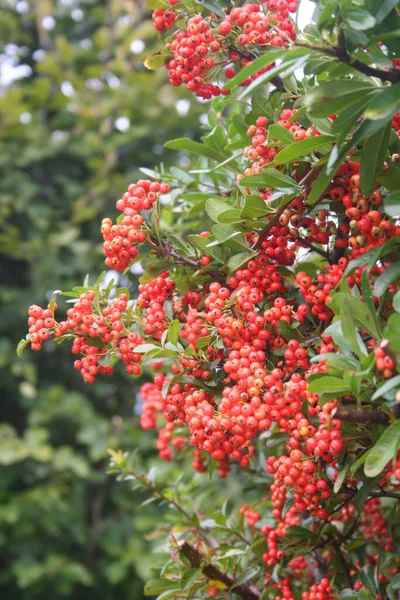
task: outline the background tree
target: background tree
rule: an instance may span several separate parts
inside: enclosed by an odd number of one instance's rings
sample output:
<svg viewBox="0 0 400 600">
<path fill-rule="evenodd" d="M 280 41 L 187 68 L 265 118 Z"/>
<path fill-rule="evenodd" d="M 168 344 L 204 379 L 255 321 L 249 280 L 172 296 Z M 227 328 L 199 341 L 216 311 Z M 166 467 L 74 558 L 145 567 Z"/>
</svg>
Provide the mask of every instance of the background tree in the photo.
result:
<svg viewBox="0 0 400 600">
<path fill-rule="evenodd" d="M 102 266 L 98 218 L 114 206 L 115 195 L 123 191 L 127 182 L 140 176 L 139 167 L 152 166 L 154 153 L 163 158 L 163 143 L 173 130 L 193 136 L 198 129 L 201 106 L 194 104 L 188 117 L 188 94 L 174 95 L 163 72 L 151 73 L 144 68 L 144 46 L 157 49 L 157 41 L 152 23 L 142 4 L 131 2 L 3 2 L 0 24 L 2 93 L 0 99 L 0 158 L 2 175 L 0 183 L 1 319 L 1 395 L 0 460 L 2 467 L 0 490 L 0 593 L 7 599 L 62 598 L 140 598 L 150 559 L 150 548 L 158 543 L 144 540 L 143 532 L 152 521 L 153 505 L 138 511 L 140 501 L 106 477 L 107 448 L 117 446 L 132 450 L 140 446 L 147 457 L 153 456 L 151 443 L 138 428 L 135 404 L 136 388 L 123 372 L 110 385 L 87 388 L 71 365 L 67 348 L 60 347 L 54 361 L 52 345 L 44 355 L 25 355 L 22 362 L 15 357 L 15 342 L 25 331 L 24 305 L 40 301 L 55 287 L 67 288 Z M 136 275 L 123 277 L 127 285 L 135 285 Z"/>
</svg>

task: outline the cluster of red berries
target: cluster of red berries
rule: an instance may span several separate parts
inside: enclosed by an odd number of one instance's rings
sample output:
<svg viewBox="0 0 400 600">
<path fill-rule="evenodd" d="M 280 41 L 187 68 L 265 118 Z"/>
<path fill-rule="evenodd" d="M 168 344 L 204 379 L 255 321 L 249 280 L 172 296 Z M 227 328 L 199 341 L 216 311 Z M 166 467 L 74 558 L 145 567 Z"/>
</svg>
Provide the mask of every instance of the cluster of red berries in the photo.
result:
<svg viewBox="0 0 400 600">
<path fill-rule="evenodd" d="M 140 228 L 144 224 L 143 210 L 149 210 L 158 199 L 160 194 L 167 194 L 171 188 L 165 183 L 152 182 L 148 180 L 140 180 L 135 184 L 131 184 L 125 194 L 117 201 L 116 206 L 119 211 L 123 212 L 122 220 L 114 225 L 111 219 L 107 218 L 102 220 L 101 231 L 104 241 L 103 247 L 106 265 L 111 268 L 119 271 L 127 269 L 139 251 L 135 245 L 145 242 L 146 232 Z"/>
<path fill-rule="evenodd" d="M 319 583 L 311 586 L 310 591 L 302 592 L 302 600 L 334 600 L 334 594 L 329 579 L 323 578 Z"/>
<path fill-rule="evenodd" d="M 170 272 L 166 271 L 149 283 L 139 285 L 139 294 L 137 302 L 142 309 L 145 309 L 142 318 L 142 325 L 145 335 L 151 336 L 156 340 L 160 340 L 164 331 L 168 327 L 168 323 L 164 308 L 164 303 L 172 294 L 175 288 L 175 281 L 168 279 Z"/>
<path fill-rule="evenodd" d="M 50 303 L 45 310 L 37 305 L 33 305 L 29 308 L 28 315 L 28 323 L 29 329 L 28 329 L 30 345 L 32 350 L 38 351 L 41 349 L 42 343 L 50 337 L 50 333 L 54 327 L 53 310 L 56 308 L 56 304 L 52 307 Z"/>
<path fill-rule="evenodd" d="M 237 68 L 245 66 L 256 58 L 258 49 L 269 46 L 280 47 L 285 46 L 296 37 L 294 23 L 289 17 L 289 12 L 295 12 L 297 1 L 291 2 L 284 0 L 268 0 L 268 2 L 250 3 L 234 9 L 221 20 L 214 13 L 208 19 L 196 13 L 186 20 L 186 29 L 177 30 L 172 41 L 167 43 L 166 48 L 173 53 L 173 58 L 166 63 L 172 85 L 177 86 L 186 85 L 188 89 L 204 99 L 209 99 L 213 96 L 230 93 L 220 82 L 219 77 L 222 69 L 227 80 L 235 76 Z M 152 16 L 157 30 L 162 31 L 170 29 L 179 15 L 172 10 L 156 10 Z M 272 65 L 268 65 L 241 84 L 246 86 L 254 79 L 269 69 Z"/>
<path fill-rule="evenodd" d="M 382 347 L 376 347 L 374 352 L 376 359 L 376 367 L 378 371 L 382 372 L 383 378 L 387 379 L 391 378 L 394 374 L 394 370 L 396 366 L 394 359 L 388 355 Z"/>
</svg>

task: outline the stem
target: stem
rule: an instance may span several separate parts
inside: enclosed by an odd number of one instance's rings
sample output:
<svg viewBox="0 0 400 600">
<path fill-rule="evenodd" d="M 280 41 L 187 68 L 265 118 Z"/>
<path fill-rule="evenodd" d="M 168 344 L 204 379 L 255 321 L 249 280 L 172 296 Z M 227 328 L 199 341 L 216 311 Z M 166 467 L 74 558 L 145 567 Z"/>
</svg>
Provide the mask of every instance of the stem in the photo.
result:
<svg viewBox="0 0 400 600">
<path fill-rule="evenodd" d="M 260 233 L 256 242 L 251 249 L 255 250 L 259 250 L 261 247 L 264 240 L 267 236 L 269 232 L 274 226 L 278 224 L 280 217 L 287 207 L 287 203 L 278 208 L 275 214 L 268 222 L 264 228 Z"/>
<path fill-rule="evenodd" d="M 180 552 L 186 557 L 193 568 L 202 568 L 202 572 L 209 580 L 218 581 L 224 584 L 229 590 L 234 584 L 234 579 L 211 564 L 205 562 L 205 557 L 195 548 L 187 542 L 180 542 Z M 234 587 L 234 593 L 238 595 L 245 600 L 259 600 L 261 594 L 253 584 L 245 584 L 245 583 Z"/>
<path fill-rule="evenodd" d="M 373 422 L 379 424 L 389 424 L 389 416 L 379 410 L 374 410 L 368 411 L 361 409 L 355 409 L 347 408 L 343 406 L 339 406 L 335 413 L 335 418 L 344 421 L 359 423 L 364 423 L 368 424 Z"/>
<path fill-rule="evenodd" d="M 303 244 L 307 246 L 312 250 L 325 258 L 329 261 L 330 257 L 329 253 L 328 253 L 321 249 L 316 246 L 307 240 L 306 238 L 298 237 L 297 239 Z"/>
</svg>

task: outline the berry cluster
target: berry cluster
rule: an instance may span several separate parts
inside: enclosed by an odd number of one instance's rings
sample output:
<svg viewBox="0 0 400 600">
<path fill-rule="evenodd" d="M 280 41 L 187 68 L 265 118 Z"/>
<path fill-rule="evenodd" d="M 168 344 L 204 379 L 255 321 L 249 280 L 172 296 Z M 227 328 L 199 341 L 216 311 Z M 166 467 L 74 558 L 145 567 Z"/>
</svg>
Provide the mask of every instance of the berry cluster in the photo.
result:
<svg viewBox="0 0 400 600">
<path fill-rule="evenodd" d="M 146 232 L 140 227 L 144 224 L 143 210 L 149 210 L 158 199 L 160 194 L 167 194 L 170 189 L 166 183 L 151 182 L 147 180 L 140 180 L 135 184 L 131 184 L 125 194 L 116 203 L 117 209 L 123 213 L 122 220 L 114 225 L 111 219 L 107 218 L 102 221 L 101 230 L 104 241 L 103 248 L 107 266 L 118 271 L 125 270 L 140 251 L 134 245 L 142 243 L 146 240 Z"/>
<path fill-rule="evenodd" d="M 268 2 L 248 3 L 241 7 L 235 8 L 221 19 L 214 14 L 209 17 L 204 17 L 199 14 L 192 14 L 186 21 L 186 30 L 181 29 L 176 32 L 173 40 L 166 45 L 167 49 L 172 52 L 173 58 L 166 63 L 172 85 L 177 86 L 186 85 L 188 89 L 204 99 L 209 99 L 213 96 L 229 93 L 220 81 L 221 73 L 228 80 L 235 76 L 237 70 L 251 63 L 257 56 L 259 50 L 269 46 L 276 47 L 286 46 L 296 38 L 294 23 L 289 17 L 289 13 L 295 11 L 297 2 L 287 2 L 287 0 L 268 0 Z M 171 28 L 176 19 L 185 16 L 179 12 L 175 15 L 173 10 L 156 10 L 152 16 L 157 30 L 164 31 Z M 272 66 L 268 65 L 241 83 L 245 86 Z"/>
</svg>

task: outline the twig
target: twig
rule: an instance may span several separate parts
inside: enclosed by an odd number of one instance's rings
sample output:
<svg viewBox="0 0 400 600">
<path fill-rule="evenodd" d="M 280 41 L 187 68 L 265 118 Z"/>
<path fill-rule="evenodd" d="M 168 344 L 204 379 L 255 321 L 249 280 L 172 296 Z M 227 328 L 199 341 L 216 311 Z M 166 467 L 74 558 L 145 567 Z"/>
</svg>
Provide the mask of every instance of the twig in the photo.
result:
<svg viewBox="0 0 400 600">
<path fill-rule="evenodd" d="M 274 216 L 270 219 L 264 228 L 260 233 L 256 242 L 251 249 L 255 250 L 259 250 L 261 247 L 263 242 L 267 236 L 269 232 L 274 226 L 278 224 L 280 217 L 284 211 L 287 207 L 287 204 L 286 204 L 279 207 L 276 212 Z"/>
<path fill-rule="evenodd" d="M 329 253 L 328 253 L 314 245 L 314 244 L 308 241 L 307 239 L 302 237 L 298 237 L 297 240 L 301 242 L 303 244 L 307 246 L 312 250 L 325 258 L 329 261 L 330 257 Z"/>
<path fill-rule="evenodd" d="M 342 421 L 345 421 L 359 423 L 364 423 L 368 424 L 372 422 L 379 424 L 388 424 L 390 420 L 388 415 L 379 410 L 374 410 L 368 411 L 361 409 L 355 409 L 347 408 L 343 406 L 339 406 L 336 410 L 334 417 Z"/>
<path fill-rule="evenodd" d="M 186 557 L 193 568 L 202 568 L 202 572 L 209 580 L 218 581 L 224 584 L 229 590 L 234 584 L 234 579 L 229 576 L 216 567 L 206 562 L 203 554 L 186 541 L 179 544 L 181 553 Z M 253 584 L 246 584 L 244 583 L 234 587 L 234 592 L 245 600 L 259 600 L 261 594 Z"/>
</svg>

